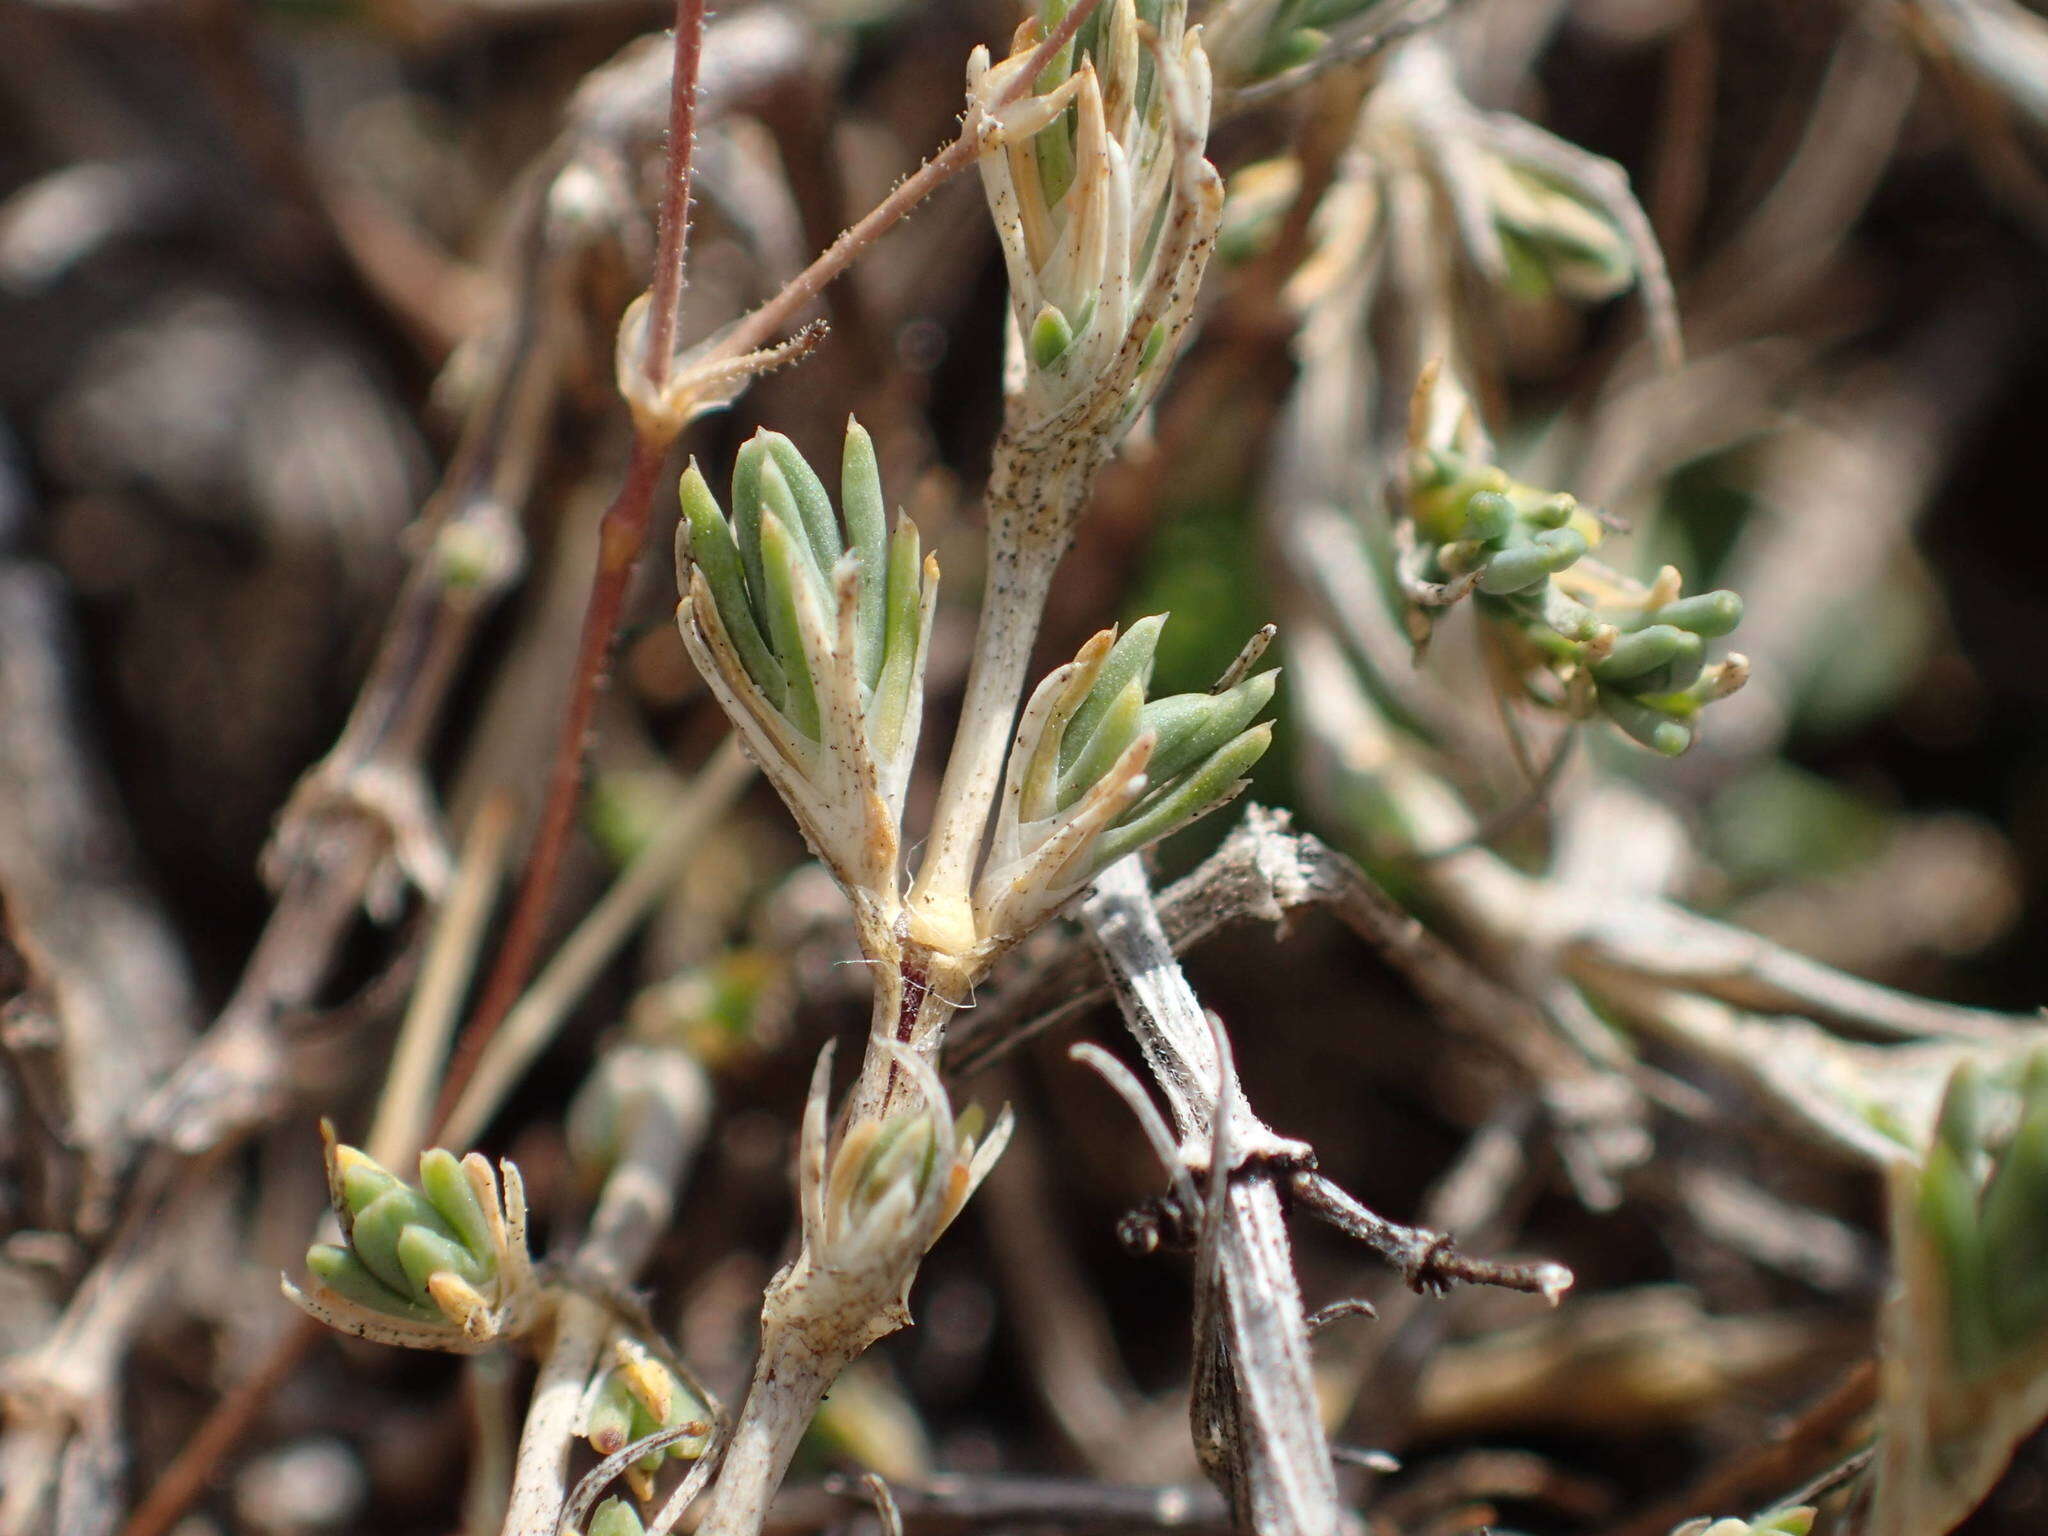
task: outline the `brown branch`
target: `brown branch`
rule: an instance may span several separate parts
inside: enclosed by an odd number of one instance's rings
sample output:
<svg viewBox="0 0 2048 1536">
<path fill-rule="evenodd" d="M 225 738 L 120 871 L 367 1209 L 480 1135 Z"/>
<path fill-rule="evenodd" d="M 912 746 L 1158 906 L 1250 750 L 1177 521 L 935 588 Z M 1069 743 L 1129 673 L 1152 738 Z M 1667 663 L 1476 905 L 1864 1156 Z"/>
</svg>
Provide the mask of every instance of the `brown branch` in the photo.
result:
<svg viewBox="0 0 2048 1536">
<path fill-rule="evenodd" d="M 546 910 L 573 827 L 585 749 L 598 693 L 606 679 L 627 589 L 646 539 L 654 493 L 669 446 L 636 436 L 624 483 L 600 524 L 599 559 L 582 628 L 574 682 L 550 778 L 548 795 L 534 845 L 504 939 L 480 1001 L 455 1050 L 434 1117 L 438 1126 L 453 1106 L 483 1050 L 522 991 L 539 945 Z"/>
<path fill-rule="evenodd" d="M 1532 1003 L 1488 977 L 1393 901 L 1353 861 L 1310 835 L 1293 833 L 1287 814 L 1254 805 L 1221 848 L 1196 870 L 1160 894 L 1160 923 L 1177 954 L 1238 921 L 1251 919 L 1278 924 L 1301 907 L 1324 906 L 1408 979 L 1420 995 L 1462 1030 L 1487 1042 L 1539 1079 L 1559 1078 L 1585 1069 L 1553 1039 Z M 1110 995 L 1090 955 L 1071 945 L 951 1026 L 958 1055 L 949 1065 L 954 1076 L 971 1077 L 1043 1031 L 1071 1021 Z"/>
<path fill-rule="evenodd" d="M 1573 1279 L 1565 1267 L 1549 1261 L 1514 1263 L 1474 1258 L 1459 1251 L 1449 1234 L 1392 1222 L 1370 1210 L 1324 1176 L 1311 1170 L 1294 1170 L 1289 1177 L 1289 1190 L 1301 1208 L 1368 1246 L 1401 1271 L 1404 1281 L 1419 1294 L 1445 1293 L 1455 1284 L 1476 1284 L 1540 1295 L 1554 1304 Z"/>
<path fill-rule="evenodd" d="M 598 694 L 606 682 L 627 590 L 645 547 L 655 491 L 673 439 L 655 418 L 636 412 L 636 430 L 623 484 L 600 523 L 598 560 L 586 609 L 571 688 L 540 823 L 505 936 L 475 1012 L 454 1053 L 439 1103 L 437 1121 L 448 1113 L 485 1045 L 514 1004 L 532 969 L 546 913 L 573 828 L 585 750 Z M 686 264 L 698 85 L 705 23 L 705 0 L 677 0 L 666 169 L 650 301 L 649 343 L 641 364 L 647 383 L 656 394 L 667 381 L 680 315 Z"/>
</svg>

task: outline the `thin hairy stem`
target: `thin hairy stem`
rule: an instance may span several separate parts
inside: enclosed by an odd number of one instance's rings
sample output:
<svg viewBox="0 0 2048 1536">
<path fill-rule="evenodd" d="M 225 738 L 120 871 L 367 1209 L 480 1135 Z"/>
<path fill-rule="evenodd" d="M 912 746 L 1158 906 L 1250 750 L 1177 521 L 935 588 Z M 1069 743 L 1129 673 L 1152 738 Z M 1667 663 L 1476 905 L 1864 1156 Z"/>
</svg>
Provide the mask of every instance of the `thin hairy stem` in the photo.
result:
<svg viewBox="0 0 2048 1536">
<path fill-rule="evenodd" d="M 547 911 L 572 831 L 583 761 L 597 697 L 607 678 L 628 588 L 645 546 L 654 496 L 673 437 L 657 419 L 635 411 L 636 429 L 622 487 L 601 520 L 598 560 L 587 605 L 571 687 L 540 822 L 511 919 L 478 1007 L 457 1049 L 440 1103 L 450 1107 L 485 1045 L 504 1021 L 532 968 Z M 648 349 L 642 361 L 648 382 L 657 392 L 666 381 L 679 320 L 686 261 L 696 105 L 705 16 L 705 0 L 678 0 L 664 195 L 651 293 Z"/>
</svg>

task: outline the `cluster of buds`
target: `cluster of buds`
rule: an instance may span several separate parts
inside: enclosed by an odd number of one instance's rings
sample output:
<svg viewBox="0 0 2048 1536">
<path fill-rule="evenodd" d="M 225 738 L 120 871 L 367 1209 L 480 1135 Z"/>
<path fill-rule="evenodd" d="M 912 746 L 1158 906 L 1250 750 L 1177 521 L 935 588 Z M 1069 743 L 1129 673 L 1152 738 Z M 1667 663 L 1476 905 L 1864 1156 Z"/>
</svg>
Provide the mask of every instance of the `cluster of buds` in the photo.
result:
<svg viewBox="0 0 2048 1536">
<path fill-rule="evenodd" d="M 310 1293 L 285 1280 L 284 1291 L 304 1311 L 341 1331 L 394 1344 L 466 1352 L 524 1331 L 538 1313 L 538 1290 L 527 1248 L 524 1187 L 513 1164 L 502 1163 L 503 1189 L 487 1160 L 475 1152 L 460 1160 L 442 1148 L 421 1154 L 418 1186 L 407 1184 L 356 1147 L 339 1144 L 323 1123 L 327 1177 L 343 1243 L 312 1246 L 306 1265 L 316 1284 Z"/>
<path fill-rule="evenodd" d="M 1812 1506 L 1799 1506 L 1770 1512 L 1748 1520 L 1733 1517 L 1718 1519 L 1704 1518 L 1686 1522 L 1673 1530 L 1670 1536 L 1809 1536 L 1817 1513 Z"/>
<path fill-rule="evenodd" d="M 1013 741 L 991 844 L 973 894 L 975 925 L 984 943 L 1030 930 L 1078 893 L 1102 868 L 1216 809 L 1246 787 L 1245 775 L 1270 746 L 1272 725 L 1253 722 L 1274 695 L 1278 671 L 1246 676 L 1271 632 L 1261 632 L 1212 692 L 1147 698 L 1163 614 L 1136 621 L 1120 638 L 1113 627 L 1091 637 L 1073 661 L 1053 671 L 1036 689 L 1021 716 Z"/>
<path fill-rule="evenodd" d="M 1902 1536 L 1951 1528 L 1983 1499 L 2020 1443 L 2048 1413 L 2048 1051 L 1988 1068 L 1967 1061 L 1950 1077 L 1931 1144 L 1920 1164 L 1895 1164 L 1890 1181 L 1890 1221 L 1899 1280 L 1882 1323 L 1883 1425 L 1871 1522 L 1874 1536 Z"/>
<path fill-rule="evenodd" d="M 653 1495 L 655 1478 L 667 1460 L 696 1460 L 708 1448 L 712 1431 L 709 1411 L 668 1366 L 632 1339 L 622 1336 L 613 1340 L 613 1360 L 595 1374 L 578 1415 L 578 1432 L 601 1457 L 612 1457 L 638 1441 L 668 1430 L 679 1431 L 681 1437 L 658 1446 L 627 1466 L 624 1475 L 635 1498 L 645 1504 Z"/>
<path fill-rule="evenodd" d="M 842 462 L 840 516 L 820 479 L 787 437 L 761 431 L 741 449 L 733 470 L 729 512 L 721 508 L 694 461 L 683 478 L 677 547 L 680 631 L 694 661 L 816 851 L 856 901 L 864 936 L 887 928 L 894 905 L 899 854 L 898 828 L 921 721 L 923 677 L 938 580 L 936 559 L 922 555 L 918 530 L 906 516 L 889 529 L 872 442 L 865 431 L 849 419 Z"/>
<path fill-rule="evenodd" d="M 764 1322 L 777 1310 L 779 1298 L 794 1311 L 842 1316 L 857 1332 L 876 1329 L 851 1349 L 848 1358 L 908 1319 L 906 1292 L 922 1255 L 947 1228 L 1008 1142 L 1012 1120 L 1007 1106 L 990 1127 L 977 1104 L 955 1116 L 939 1076 L 921 1056 L 891 1043 L 889 1058 L 911 1089 L 886 1115 L 855 1117 L 836 1148 L 828 1147 L 826 1129 L 831 1048 L 819 1055 L 803 1120 L 799 1168 L 802 1244 L 800 1256 L 772 1288 Z"/>
<path fill-rule="evenodd" d="M 1747 660 L 1737 653 L 1709 665 L 1704 642 L 1729 634 L 1741 620 L 1742 601 L 1725 589 L 1684 597 L 1679 571 L 1667 565 L 1647 587 L 1587 558 L 1604 536 L 1601 520 L 1569 495 L 1520 484 L 1486 458 L 1468 414 L 1453 415 L 1446 430 L 1433 432 L 1419 403 L 1405 489 L 1407 517 L 1398 527 L 1397 576 L 1404 594 L 1412 640 L 1425 645 L 1438 610 L 1471 596 L 1501 642 L 1511 670 L 1534 700 L 1581 718 L 1602 715 L 1639 743 L 1662 755 L 1678 755 L 1693 743 L 1701 708 L 1738 690 L 1748 677 Z M 1419 402 L 1441 392 L 1432 378 L 1425 381 Z"/>
<path fill-rule="evenodd" d="M 1081 444 L 1100 461 L 1154 396 L 1188 321 L 1221 214 L 1223 185 L 1204 155 L 1212 95 L 1208 62 L 1197 35 L 1186 28 L 1186 0 L 1105 0 L 1014 105 L 990 111 L 1030 64 L 1038 44 L 1070 9 L 1071 0 L 1043 0 L 1041 17 L 1019 26 L 1010 56 L 997 64 L 979 47 L 968 64 L 968 97 L 997 129 L 1001 147 L 981 158 L 985 188 L 1008 268 L 1012 309 L 1006 377 L 1006 434 L 1019 445 Z"/>
<path fill-rule="evenodd" d="M 802 1246 L 767 1289 L 761 1313 L 761 1348 L 749 1397 L 726 1447 L 703 1523 L 705 1530 L 758 1530 L 791 1455 L 824 1395 L 847 1364 L 875 1341 L 908 1322 L 907 1294 L 921 1259 L 999 1157 L 1011 1129 L 1007 1108 L 984 1136 L 980 1115 L 971 1108 L 956 1120 L 939 1076 L 918 1053 L 888 1040 L 878 1046 L 905 1087 L 883 1114 L 854 1116 L 836 1149 L 828 1145 L 826 1104 L 832 1054 L 830 1046 L 818 1058 L 803 1119 L 798 1168 Z"/>
</svg>

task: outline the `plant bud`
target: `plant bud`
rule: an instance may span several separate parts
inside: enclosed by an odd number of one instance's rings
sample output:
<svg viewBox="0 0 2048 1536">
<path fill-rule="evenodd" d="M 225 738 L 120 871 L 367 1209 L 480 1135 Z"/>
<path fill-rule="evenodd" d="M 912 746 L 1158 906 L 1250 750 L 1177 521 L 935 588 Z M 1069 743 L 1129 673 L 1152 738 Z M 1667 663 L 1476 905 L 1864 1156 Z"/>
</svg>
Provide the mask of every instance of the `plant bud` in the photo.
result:
<svg viewBox="0 0 2048 1536">
<path fill-rule="evenodd" d="M 1660 608 L 1651 616 L 1656 624 L 1674 626 L 1707 638 L 1719 638 L 1731 633 L 1740 623 L 1744 609 L 1741 596 L 1729 590 L 1716 590 L 1677 600 Z"/>
</svg>

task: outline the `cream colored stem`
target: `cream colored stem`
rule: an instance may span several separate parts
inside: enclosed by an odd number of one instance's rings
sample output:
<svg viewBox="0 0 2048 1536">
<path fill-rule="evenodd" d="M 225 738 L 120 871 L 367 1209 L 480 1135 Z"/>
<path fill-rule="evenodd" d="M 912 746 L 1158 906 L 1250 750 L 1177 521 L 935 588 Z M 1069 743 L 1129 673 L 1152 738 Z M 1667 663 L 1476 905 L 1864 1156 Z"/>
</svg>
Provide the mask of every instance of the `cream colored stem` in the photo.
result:
<svg viewBox="0 0 2048 1536">
<path fill-rule="evenodd" d="M 632 1286 L 672 1214 L 675 1196 L 701 1143 L 710 1118 L 710 1090 L 700 1067 L 682 1051 L 627 1047 L 645 1051 L 636 1101 L 621 1110 L 630 1128 L 619 1160 L 607 1176 L 589 1231 L 578 1249 L 573 1275 L 610 1291 Z M 562 1287 L 553 1336 L 527 1412 L 502 1536 L 554 1536 L 561 1518 L 578 1408 L 615 1319 L 598 1301 L 570 1286 Z"/>
<path fill-rule="evenodd" d="M 820 1356 L 796 1329 L 776 1326 L 766 1334 L 748 1397 L 697 1526 L 698 1536 L 758 1536 L 789 1463 L 821 1400 L 854 1355 L 842 1351 Z M 666 1509 L 649 1534 L 660 1536 L 671 1526 Z"/>
<path fill-rule="evenodd" d="M 912 944 L 906 948 L 901 968 L 880 973 L 875 991 L 870 1035 L 849 1116 L 850 1120 L 886 1117 L 896 1106 L 905 1085 L 901 1068 L 891 1059 L 887 1046 L 893 1042 L 907 1045 L 929 1059 L 936 1056 L 945 1026 L 962 1003 L 973 979 L 941 957 Z"/>
<path fill-rule="evenodd" d="M 565 1295 L 557 1314 L 555 1335 L 535 1385 L 520 1442 L 515 1478 L 503 1529 L 504 1536 L 554 1536 L 561 1513 L 578 1409 L 611 1323 L 604 1309 L 591 1298 L 572 1293 Z"/>
<path fill-rule="evenodd" d="M 990 569 L 962 712 L 941 786 L 926 853 L 909 901 L 912 938 L 944 952 L 963 955 L 975 943 L 971 890 L 1040 621 L 1056 568 L 1067 547 L 1092 475 L 1068 457 L 1075 451 L 1067 444 L 1054 451 L 1020 448 L 1007 436 L 998 442 L 987 495 L 990 521 Z"/>
</svg>

